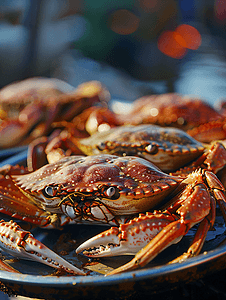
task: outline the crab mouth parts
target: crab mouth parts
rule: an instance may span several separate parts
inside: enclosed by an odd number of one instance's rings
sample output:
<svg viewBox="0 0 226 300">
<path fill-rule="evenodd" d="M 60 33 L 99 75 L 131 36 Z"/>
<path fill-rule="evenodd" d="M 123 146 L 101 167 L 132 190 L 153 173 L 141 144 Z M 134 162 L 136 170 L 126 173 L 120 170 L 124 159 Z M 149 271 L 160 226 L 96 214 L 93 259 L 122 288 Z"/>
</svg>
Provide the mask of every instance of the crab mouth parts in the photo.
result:
<svg viewBox="0 0 226 300">
<path fill-rule="evenodd" d="M 88 198 L 74 197 L 73 195 L 63 199 L 59 206 L 63 214 L 67 216 L 72 220 L 89 221 L 93 222 L 92 221 L 103 224 L 109 224 L 115 217 L 107 207 L 102 203 L 100 199 L 96 197 L 97 198 L 86 197 Z"/>
</svg>

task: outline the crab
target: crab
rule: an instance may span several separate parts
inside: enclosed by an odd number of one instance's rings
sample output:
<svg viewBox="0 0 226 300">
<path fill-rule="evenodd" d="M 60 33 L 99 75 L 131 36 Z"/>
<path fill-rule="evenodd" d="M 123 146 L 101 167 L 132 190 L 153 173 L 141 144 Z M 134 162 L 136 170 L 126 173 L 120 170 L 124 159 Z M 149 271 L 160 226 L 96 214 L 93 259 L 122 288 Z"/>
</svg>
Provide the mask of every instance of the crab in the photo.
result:
<svg viewBox="0 0 226 300">
<path fill-rule="evenodd" d="M 194 243 L 180 260 L 185 259 L 200 252 L 209 228 L 213 225 L 215 217 L 215 200 L 219 203 L 225 217 L 226 201 L 224 188 L 216 176 L 208 170 L 200 169 L 188 175 L 185 179 L 165 173 L 152 163 L 142 158 L 131 156 L 125 156 L 121 157 L 109 154 L 101 154 L 90 156 L 68 156 L 52 164 L 48 164 L 33 172 L 28 172 L 26 168 L 7 166 L 1 169 L 0 187 L 1 201 L 0 212 L 15 218 L 30 222 L 42 227 L 51 228 L 59 228 L 65 224 L 96 223 L 114 226 L 112 228 L 84 243 L 77 249 L 77 253 L 81 252 L 90 257 L 101 257 L 106 255 L 133 254 L 139 251 L 130 264 L 115 270 L 111 274 L 143 266 L 164 249 L 174 243 L 179 241 L 194 224 L 200 223 Z M 61 262 L 48 250 L 45 255 L 39 250 L 43 247 L 29 233 L 19 228 L 12 222 L 1 222 L 0 234 L 5 245 L 0 245 L 4 249 L 8 249 L 17 256 L 34 258 L 42 256 L 45 262 L 49 261 L 51 266 L 64 268 L 80 275 L 85 274 L 77 268 Z M 165 208 L 160 211 L 151 212 L 154 207 L 165 204 Z M 5 266 L 6 271 L 11 267 Z M 196 238 L 200 237 L 197 244 Z"/>
<path fill-rule="evenodd" d="M 169 263 L 180 263 L 200 253 L 209 229 L 213 226 L 215 219 L 216 200 L 219 204 L 225 220 L 226 220 L 225 210 L 226 206 L 225 190 L 221 183 L 215 175 L 208 171 L 201 169 L 192 173 L 183 181 L 179 185 L 179 189 L 183 186 L 179 193 L 175 195 L 167 205 L 169 205 L 165 210 L 142 214 L 125 224 L 120 225 L 119 228 L 114 227 L 92 238 L 85 242 L 77 248 L 76 253 L 82 253 L 89 257 L 101 257 L 123 255 L 121 254 L 135 255 L 131 261 L 124 265 L 111 271 L 106 275 L 112 275 L 127 271 L 133 270 L 139 267 L 143 267 L 157 256 L 162 251 L 173 244 L 178 243 L 194 224 L 199 224 L 198 228 L 191 245 L 187 251 Z"/>
<path fill-rule="evenodd" d="M 194 128 L 187 131 L 187 133 L 198 141 L 202 142 L 203 143 L 209 143 L 214 140 L 225 140 L 226 138 L 226 118 L 220 118 L 220 119 L 203 124 L 199 125 L 199 126 Z"/>
<path fill-rule="evenodd" d="M 107 107 L 95 106 L 93 106 L 86 109 L 80 114 L 73 119 L 72 122 L 65 125 L 66 129 L 68 126 L 71 131 L 75 128 L 81 132 L 87 133 L 87 135 L 91 135 L 95 133 L 95 132 L 99 132 L 108 131 L 110 128 L 115 127 L 121 125 L 118 119 L 117 120 L 117 115 Z"/>
<path fill-rule="evenodd" d="M 103 153 L 115 154 L 120 156 L 127 155 L 133 155 L 145 158 L 155 164 L 162 170 L 166 172 L 172 172 L 191 163 L 197 167 L 199 167 L 206 157 L 218 148 L 222 154 L 218 153 L 211 156 L 212 164 L 217 160 L 216 165 L 224 164 L 226 161 L 224 146 L 218 143 L 208 145 L 199 142 L 180 129 L 169 127 L 162 127 L 150 124 L 148 125 L 126 126 L 119 126 L 106 132 L 101 132 L 93 134 L 91 137 L 78 139 L 74 141 L 79 149 L 86 155 L 91 155 Z M 210 168 L 208 169 L 217 172 L 216 170 Z M 207 162 L 210 163 L 210 158 Z M 193 162 L 197 160 L 195 164 Z"/>
<path fill-rule="evenodd" d="M 176 127 L 185 130 L 191 129 L 205 123 L 216 120 L 223 117 L 220 112 L 205 101 L 197 97 L 185 96 L 175 93 L 168 93 L 168 94 L 144 96 L 134 101 L 131 111 L 127 114 L 118 114 L 117 116 L 122 125 L 157 124 L 155 125 Z"/>
<path fill-rule="evenodd" d="M 27 143 L 39 136 L 49 134 L 51 130 L 51 124 L 55 121 L 66 120 L 72 120 L 74 116 L 81 113 L 84 109 L 89 107 L 98 102 L 106 103 L 109 99 L 109 92 L 102 86 L 100 82 L 94 81 L 84 83 L 77 87 L 76 89 L 67 83 L 57 79 L 52 79 L 35 77 L 29 79 L 14 83 L 7 86 L 0 90 L 0 131 L 1 135 L 0 142 L 0 147 L 3 148 L 15 146 L 20 142 Z M 29 138 L 26 141 L 25 139 L 29 134 Z M 10 134 L 11 139 L 7 139 Z"/>
<path fill-rule="evenodd" d="M 96 133 L 89 137 L 83 138 L 78 131 L 75 137 L 69 130 L 56 131 L 49 137 L 43 137 L 32 142 L 29 147 L 27 163 L 30 171 L 35 170 L 48 162 L 50 163 L 55 162 L 65 156 L 81 154 L 92 155 L 104 153 L 113 154 L 121 156 L 128 155 L 135 155 L 146 159 L 152 162 L 165 172 L 174 172 L 186 166 L 193 170 L 200 166 L 204 163 L 206 168 L 216 173 L 218 167 L 224 165 L 226 161 L 224 146 L 219 142 L 214 142 L 210 144 L 203 144 L 199 142 L 180 129 L 168 127 L 164 128 L 156 125 L 150 125 L 126 126 L 119 126 L 106 131 Z M 180 170 L 180 174 L 187 173 L 188 169 L 185 172 Z"/>
<path fill-rule="evenodd" d="M 48 153 L 46 158 L 40 158 L 46 162 L 53 162 L 59 157 L 63 157 L 66 152 L 72 154 L 81 154 L 81 147 L 86 155 L 90 151 L 82 139 L 91 136 L 97 132 L 99 133 L 88 140 L 94 145 L 95 138 L 100 144 L 102 138 L 106 145 L 103 151 L 105 152 L 109 150 L 113 153 L 113 146 L 117 147 L 118 143 L 122 144 L 117 140 L 122 139 L 117 133 L 122 126 L 128 128 L 127 126 L 137 126 L 138 130 L 143 130 L 150 136 L 150 140 L 156 140 L 155 144 L 162 154 L 167 151 L 175 158 L 177 151 L 181 159 L 176 161 L 183 163 L 182 155 L 189 160 L 189 151 L 192 160 L 195 154 L 199 152 L 197 148 L 193 149 L 189 146 L 187 150 L 185 145 L 181 146 L 189 137 L 184 138 L 182 133 L 176 130 L 187 131 L 188 135 L 195 138 L 196 142 L 192 141 L 192 144 L 199 142 L 202 143 L 209 143 L 213 140 L 220 140 L 225 139 L 225 121 L 220 112 L 204 101 L 200 99 L 187 96 L 182 97 L 180 94 L 170 94 L 146 96 L 139 99 L 134 102 L 132 111 L 127 114 L 123 114 L 115 113 L 106 106 L 92 106 L 84 110 L 79 114 L 70 122 L 64 120 L 52 123 L 50 120 L 52 130 L 57 128 L 62 130 L 62 134 L 57 133 L 52 142 L 51 137 L 46 136 L 45 148 Z M 137 155 L 141 155 L 145 154 L 146 158 L 151 157 L 155 159 L 160 153 L 156 157 L 154 147 L 149 147 L 151 150 L 151 155 L 147 154 L 147 146 L 144 153 L 138 152 L 142 142 L 138 132 L 136 137 L 128 142 L 133 144 L 133 151 L 130 146 L 124 153 L 129 153 L 129 149 Z M 179 140 L 180 146 L 177 150 L 176 147 L 172 148 L 169 142 L 165 143 L 162 141 L 169 137 L 173 139 L 175 135 L 180 136 Z M 110 129 L 115 127 L 115 141 L 108 141 L 112 144 L 110 150 L 107 145 L 108 134 L 114 136 L 114 130 Z M 164 128 L 162 133 L 159 135 L 155 133 L 154 126 L 151 122 L 157 124 Z M 41 166 L 38 161 L 33 159 L 30 165 L 30 170 L 34 170 Z M 34 153 L 33 158 L 38 154 L 34 152 L 33 144 L 38 149 L 38 142 L 36 141 L 31 145 L 29 153 Z M 146 124 L 150 125 L 150 129 L 143 127 L 138 124 Z M 162 164 L 163 170 L 167 171 L 171 167 L 166 166 L 166 170 L 163 162 Z M 174 129 L 168 129 L 162 126 L 170 127 L 175 125 Z M 199 149 L 206 148 L 206 145 L 200 145 Z M 172 164 L 174 165 L 173 170 L 177 168 L 174 160 Z M 128 137 L 125 137 L 124 144 L 126 144 Z M 41 140 L 43 149 L 43 134 Z M 149 138 L 146 137 L 145 144 Z M 160 131 L 158 126 L 156 131 Z M 145 136 L 142 132 L 140 136 Z M 154 131 L 154 137 L 151 136 Z M 97 147 L 101 150 L 97 143 Z M 117 148 L 115 151 L 119 153 Z M 180 154 L 183 150 L 183 155 Z M 164 139 L 163 132 L 165 133 Z"/>
<path fill-rule="evenodd" d="M 152 164 L 140 158 L 132 157 L 121 158 L 117 156 L 107 155 L 97 156 L 72 156 L 66 157 L 56 163 L 46 165 L 35 172 L 29 173 L 26 168 L 20 167 L 5 166 L 1 170 L 0 186 L 1 204 L 0 213 L 46 228 L 59 228 L 64 225 L 78 223 L 97 223 L 117 226 L 132 215 L 140 211 L 145 211 L 163 200 L 174 188 L 181 179 L 169 175 L 162 172 Z M 10 254 L 15 250 L 15 256 L 28 256 L 31 251 L 31 259 L 43 257 L 45 263 L 49 261 L 51 266 L 59 267 L 76 272 L 81 275 L 83 271 L 78 271 L 61 263 L 50 253 L 45 255 L 40 251 L 38 242 L 32 238 L 33 248 L 29 248 L 27 237 L 31 235 L 21 229 L 15 231 L 14 228 L 19 228 L 14 224 L 2 222 L 0 232 L 6 245 L 0 245 L 4 249 L 10 248 Z M 152 191 L 156 191 L 154 199 Z M 152 178 L 153 182 L 147 182 Z"/>
</svg>

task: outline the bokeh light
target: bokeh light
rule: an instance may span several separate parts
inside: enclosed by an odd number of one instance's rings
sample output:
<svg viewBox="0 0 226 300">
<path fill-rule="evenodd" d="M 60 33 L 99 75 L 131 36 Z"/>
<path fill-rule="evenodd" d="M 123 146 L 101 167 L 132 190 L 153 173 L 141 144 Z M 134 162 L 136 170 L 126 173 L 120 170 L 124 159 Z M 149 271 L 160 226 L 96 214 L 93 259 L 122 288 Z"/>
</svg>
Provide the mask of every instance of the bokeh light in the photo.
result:
<svg viewBox="0 0 226 300">
<path fill-rule="evenodd" d="M 124 9 L 120 9 L 111 14 L 110 18 L 109 19 L 109 23 L 111 30 L 118 34 L 123 35 L 128 35 L 133 33 L 137 30 L 139 26 L 140 20 L 134 13 L 128 10 Z"/>
<path fill-rule="evenodd" d="M 175 31 L 164 31 L 160 36 L 158 40 L 158 47 L 161 52 L 170 57 L 178 59 L 184 57 L 187 52 L 187 49 L 197 50 L 201 44 L 201 35 L 197 29 L 190 25 L 184 24 L 182 24 L 177 27 Z"/>
<path fill-rule="evenodd" d="M 180 44 L 188 49 L 197 50 L 201 44 L 201 35 L 197 29 L 190 25 L 184 24 L 177 26 L 176 32 L 181 36 L 181 37 L 178 42 L 179 42 L 183 40 L 184 41 Z"/>
<path fill-rule="evenodd" d="M 161 52 L 170 57 L 178 59 L 182 58 L 186 53 L 187 51 L 187 49 L 179 43 L 178 42 L 179 38 L 177 33 L 173 31 L 166 31 L 162 33 L 158 40 L 158 47 Z"/>
</svg>

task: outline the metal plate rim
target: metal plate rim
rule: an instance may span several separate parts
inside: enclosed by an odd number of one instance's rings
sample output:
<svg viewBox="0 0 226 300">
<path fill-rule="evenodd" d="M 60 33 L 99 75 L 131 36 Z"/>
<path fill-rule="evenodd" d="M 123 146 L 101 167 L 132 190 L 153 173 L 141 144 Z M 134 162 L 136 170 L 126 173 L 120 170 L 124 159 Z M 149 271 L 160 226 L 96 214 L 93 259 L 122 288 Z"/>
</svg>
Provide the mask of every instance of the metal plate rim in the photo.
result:
<svg viewBox="0 0 226 300">
<path fill-rule="evenodd" d="M 141 269 L 137 270 L 114 275 L 107 277 L 102 275 L 86 276 L 48 276 L 36 275 L 20 274 L 12 273 L 5 271 L 0 271 L 0 280 L 18 284 L 27 284 L 49 286 L 53 286 L 57 285 L 58 288 L 67 286 L 68 288 L 71 286 L 75 287 L 76 285 L 83 286 L 94 286 L 106 284 L 114 284 L 121 283 L 123 279 L 123 281 L 134 281 L 155 278 L 159 276 L 168 275 L 173 273 L 187 270 L 193 267 L 196 267 L 219 258 L 226 256 L 226 245 L 210 251 L 206 254 L 200 254 L 199 256 L 191 258 L 186 261 L 182 263 L 171 264 L 167 265 L 159 266 L 147 269 Z"/>
</svg>

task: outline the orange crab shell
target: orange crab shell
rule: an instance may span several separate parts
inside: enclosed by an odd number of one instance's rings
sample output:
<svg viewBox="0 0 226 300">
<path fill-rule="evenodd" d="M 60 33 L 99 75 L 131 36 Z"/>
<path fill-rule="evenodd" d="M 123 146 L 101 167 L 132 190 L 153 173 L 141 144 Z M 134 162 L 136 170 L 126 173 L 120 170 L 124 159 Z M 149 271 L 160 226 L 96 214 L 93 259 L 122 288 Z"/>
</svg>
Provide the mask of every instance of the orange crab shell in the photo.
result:
<svg viewBox="0 0 226 300">
<path fill-rule="evenodd" d="M 30 174 L 14 176 L 14 180 L 19 187 L 26 192 L 37 197 L 48 186 L 58 186 L 62 194 L 66 195 L 70 193 L 76 195 L 82 193 L 95 200 L 96 198 L 105 205 L 115 214 L 130 214 L 145 211 L 155 206 L 165 198 L 170 193 L 175 189 L 182 179 L 164 173 L 151 163 L 141 158 L 133 157 L 121 157 L 105 154 L 85 157 L 83 156 L 74 156 L 66 157 L 58 162 L 47 165 L 36 171 Z M 118 197 L 112 198 L 105 195 L 104 190 L 110 187 L 113 187 L 118 190 Z M 59 203 L 62 195 L 55 195 L 59 197 Z"/>
<path fill-rule="evenodd" d="M 133 107 L 131 112 L 123 117 L 123 116 L 119 114 L 122 124 L 130 124 L 135 125 L 142 124 L 157 124 L 163 126 L 170 126 L 177 127 L 185 129 L 189 129 L 210 121 L 215 120 L 221 117 L 220 113 L 218 112 L 206 102 L 201 99 L 193 97 L 187 96 L 183 96 L 179 94 L 175 93 L 168 93 L 168 94 L 145 96 L 138 99 L 134 102 Z"/>
<path fill-rule="evenodd" d="M 13 105 L 25 105 L 28 103 L 35 101 L 42 101 L 47 103 L 51 100 L 56 99 L 60 96 L 64 96 L 60 100 L 64 102 L 69 102 L 73 99 L 71 99 L 72 96 L 74 101 L 76 98 L 89 98 L 94 97 L 98 95 L 102 101 L 109 101 L 109 92 L 102 86 L 100 82 L 94 81 L 86 82 L 80 85 L 76 88 L 65 82 L 61 80 L 54 78 L 34 77 L 28 79 L 16 82 L 11 83 L 0 90 L 0 104 L 8 106 Z"/>
<path fill-rule="evenodd" d="M 175 170 L 194 160 L 202 154 L 204 150 L 204 146 L 180 129 L 167 127 L 164 128 L 156 125 L 148 124 L 144 125 L 130 126 L 120 126 L 113 128 L 107 132 L 101 132 L 93 134 L 91 137 L 76 140 L 77 147 L 87 155 L 91 155 L 101 153 L 105 153 L 122 156 L 125 155 L 134 155 L 142 157 L 150 161 L 156 165 L 162 170 L 166 172 Z"/>
<path fill-rule="evenodd" d="M 222 118 L 217 120 L 208 122 L 209 123 L 202 124 L 199 126 L 187 131 L 187 133 L 198 141 L 202 142 L 203 143 L 210 143 L 215 140 L 225 140 L 226 138 L 226 118 Z"/>
<path fill-rule="evenodd" d="M 105 87 L 98 81 L 92 81 L 84 83 L 75 88 L 65 82 L 57 79 L 52 79 L 36 77 L 14 83 L 7 86 L 0 90 L 0 113 L 2 120 L 0 128 L 1 137 L 0 142 L 0 147 L 11 147 L 16 145 L 20 142 L 27 144 L 36 138 L 44 135 L 48 135 L 52 130 L 51 126 L 53 122 L 65 120 L 69 121 L 79 114 L 85 109 L 97 103 L 106 104 L 109 99 L 109 93 Z M 14 133 L 14 139 L 8 139 L 8 132 Z"/>
</svg>

